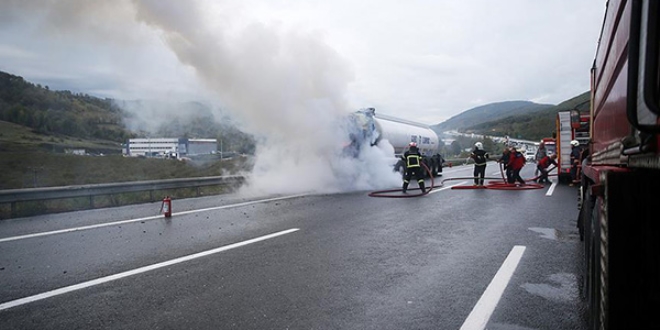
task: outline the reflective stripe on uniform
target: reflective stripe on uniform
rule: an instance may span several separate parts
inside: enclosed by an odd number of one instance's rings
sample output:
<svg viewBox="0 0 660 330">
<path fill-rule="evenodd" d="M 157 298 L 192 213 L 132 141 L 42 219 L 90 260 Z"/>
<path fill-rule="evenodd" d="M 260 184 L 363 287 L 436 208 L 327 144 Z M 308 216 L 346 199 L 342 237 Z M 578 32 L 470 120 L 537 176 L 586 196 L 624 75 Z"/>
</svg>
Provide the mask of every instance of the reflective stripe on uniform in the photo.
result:
<svg viewBox="0 0 660 330">
<path fill-rule="evenodd" d="M 407 167 L 420 167 L 420 156 L 416 155 L 408 155 L 406 161 L 407 159 Z M 414 161 L 414 162 L 411 161 L 415 160 Z"/>
</svg>

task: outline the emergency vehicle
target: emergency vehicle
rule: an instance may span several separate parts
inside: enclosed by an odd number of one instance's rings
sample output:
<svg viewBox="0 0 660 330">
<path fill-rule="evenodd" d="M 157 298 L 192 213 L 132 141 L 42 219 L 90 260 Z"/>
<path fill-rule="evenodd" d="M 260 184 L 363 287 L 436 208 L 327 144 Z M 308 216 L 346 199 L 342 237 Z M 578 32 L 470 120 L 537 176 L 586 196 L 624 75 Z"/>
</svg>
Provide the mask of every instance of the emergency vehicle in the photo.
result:
<svg viewBox="0 0 660 330">
<path fill-rule="evenodd" d="M 549 156 L 556 153 L 556 140 L 553 138 L 544 138 L 540 141 L 544 144 L 546 150 L 546 154 Z"/>
<path fill-rule="evenodd" d="M 608 0 L 603 24 L 591 73 L 591 128 L 589 146 L 589 156 L 584 163 L 578 203 L 579 210 L 578 225 L 584 245 L 583 296 L 587 301 L 589 329 L 649 329 L 658 327 L 657 313 L 660 309 L 660 216 L 658 205 L 660 180 L 660 0 Z"/>
<path fill-rule="evenodd" d="M 572 150 L 571 141 L 578 141 L 580 147 L 583 151 L 588 147 L 589 137 L 589 121 L 590 115 L 587 113 L 581 113 L 576 109 L 568 111 L 559 111 L 556 116 L 556 146 L 558 178 L 560 182 L 566 182 L 570 180 L 570 174 L 571 164 L 570 155 Z"/>
</svg>

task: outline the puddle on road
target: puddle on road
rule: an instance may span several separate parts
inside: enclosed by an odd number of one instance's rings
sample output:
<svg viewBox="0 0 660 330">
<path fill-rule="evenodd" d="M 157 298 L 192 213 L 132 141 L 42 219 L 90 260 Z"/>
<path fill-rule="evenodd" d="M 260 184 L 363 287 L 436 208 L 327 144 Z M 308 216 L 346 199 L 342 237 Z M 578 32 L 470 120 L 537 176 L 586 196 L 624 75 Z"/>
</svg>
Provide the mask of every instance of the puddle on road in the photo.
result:
<svg viewBox="0 0 660 330">
<path fill-rule="evenodd" d="M 553 228 L 532 227 L 527 229 L 541 234 L 541 236 L 540 237 L 554 240 L 558 240 L 560 238 L 561 234 L 559 231 Z"/>
<path fill-rule="evenodd" d="M 575 274 L 565 273 L 560 273 L 556 274 L 549 275 L 549 283 L 525 283 L 520 286 L 530 294 L 542 297 L 549 300 L 556 301 L 575 301 L 579 296 L 577 280 L 577 276 Z"/>
<path fill-rule="evenodd" d="M 563 232 L 554 228 L 531 227 L 527 229 L 540 234 L 539 237 L 547 239 L 563 241 L 571 241 L 579 239 L 579 234 L 577 231 L 573 232 Z"/>
</svg>

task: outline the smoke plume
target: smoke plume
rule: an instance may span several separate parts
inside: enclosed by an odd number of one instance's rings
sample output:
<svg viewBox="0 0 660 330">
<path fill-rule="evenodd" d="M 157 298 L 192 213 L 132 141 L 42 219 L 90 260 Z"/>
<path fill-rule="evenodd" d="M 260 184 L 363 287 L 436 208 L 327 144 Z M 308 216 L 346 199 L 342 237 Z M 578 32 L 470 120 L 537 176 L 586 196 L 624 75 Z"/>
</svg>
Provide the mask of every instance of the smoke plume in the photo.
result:
<svg viewBox="0 0 660 330">
<path fill-rule="evenodd" d="M 148 54 L 162 58 L 174 57 L 180 69 L 161 67 L 149 69 L 140 68 L 142 73 L 158 70 L 193 72 L 200 86 L 212 95 L 215 106 L 229 112 L 242 125 L 241 129 L 254 135 L 259 143 L 256 150 L 253 170 L 245 192 L 266 193 L 327 192 L 388 187 L 400 184 L 400 179 L 391 169 L 393 150 L 384 140 L 378 148 L 363 147 L 357 157 L 344 157 L 341 152 L 349 134 L 342 123 L 345 117 L 354 110 L 347 105 L 347 89 L 353 78 L 352 66 L 325 42 L 322 32 L 288 28 L 277 22 L 265 22 L 250 15 L 244 2 L 201 0 L 179 1 L 146 0 L 88 1 L 84 0 L 38 1 L 11 1 L 5 7 L 7 20 L 20 10 L 41 18 L 36 35 L 50 34 L 61 43 L 73 38 L 106 42 L 104 49 L 119 48 L 127 50 L 120 60 L 127 64 L 136 57 L 145 56 L 140 50 L 140 41 L 150 45 Z M 167 107 L 147 108 L 135 118 L 149 117 L 167 121 L 168 115 L 159 116 L 154 113 Z M 135 78 L 128 71 L 126 80 L 132 90 L 139 92 L 147 86 L 133 85 Z M 163 93 L 171 95 L 174 85 L 169 80 L 167 86 L 148 86 L 150 91 L 162 87 Z M 111 71 L 95 68 L 100 74 Z M 189 80 L 182 80 L 178 85 L 189 84 Z M 156 53 L 159 48 L 169 54 Z M 115 62 L 118 58 L 103 58 Z M 209 93 L 199 92 L 206 97 Z"/>
</svg>

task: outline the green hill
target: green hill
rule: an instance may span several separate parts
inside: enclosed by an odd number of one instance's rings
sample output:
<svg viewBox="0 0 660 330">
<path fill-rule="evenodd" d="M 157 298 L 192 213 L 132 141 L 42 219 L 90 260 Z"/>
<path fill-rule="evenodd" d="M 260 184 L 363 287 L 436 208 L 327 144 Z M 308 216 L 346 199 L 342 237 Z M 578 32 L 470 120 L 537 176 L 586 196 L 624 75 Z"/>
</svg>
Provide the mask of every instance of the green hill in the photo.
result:
<svg viewBox="0 0 660 330">
<path fill-rule="evenodd" d="M 511 116 L 530 114 L 552 107 L 554 105 L 544 104 L 539 104 L 528 101 L 508 101 L 488 104 L 467 110 L 439 124 L 430 127 L 440 135 L 443 131 L 454 130 L 459 130 L 469 127 Z"/>
<path fill-rule="evenodd" d="M 21 147 L 36 147 L 43 150 L 58 151 L 68 147 L 74 147 L 76 143 L 68 142 L 86 140 L 95 142 L 87 145 L 98 152 L 113 153 L 121 153 L 121 143 L 135 135 L 124 128 L 123 123 L 124 112 L 109 99 L 101 99 L 84 94 L 76 94 L 69 91 L 52 91 L 46 86 L 37 85 L 27 82 L 21 77 L 12 75 L 4 72 L 0 72 L 0 120 L 24 126 L 30 129 L 38 138 L 20 139 L 3 142 L 4 149 L 17 147 L 10 142 L 15 142 Z"/>
<path fill-rule="evenodd" d="M 581 112 L 589 112 L 590 106 L 590 92 L 586 92 L 582 94 L 556 105 L 527 114 L 520 114 L 506 117 L 472 126 L 464 127 L 460 132 L 482 134 L 496 136 L 507 136 L 529 140 L 539 140 L 545 137 L 551 137 L 555 130 L 555 118 L 558 111 L 578 109 Z"/>
<path fill-rule="evenodd" d="M 0 71 L 0 120 L 22 126 L 27 129 L 19 134 L 9 133 L 10 128 L 3 129 L 6 133 L 0 151 L 30 151 L 63 152 L 67 149 L 76 148 L 84 148 L 88 153 L 99 154 L 121 154 L 121 144 L 126 142 L 129 138 L 150 136 L 216 138 L 227 146 L 231 146 L 231 151 L 242 153 L 254 153 L 254 138 L 236 128 L 228 118 L 217 119 L 209 107 L 198 102 L 188 102 L 166 105 L 172 108 L 168 120 L 157 127 L 144 128 L 135 114 L 146 108 L 162 107 L 163 102 L 155 106 L 146 101 L 128 101 L 98 98 L 84 94 L 79 94 L 68 91 L 52 91 L 46 86 L 36 85 L 26 81 L 21 77 Z M 135 127 L 127 127 L 126 122 L 134 123 Z"/>
</svg>

